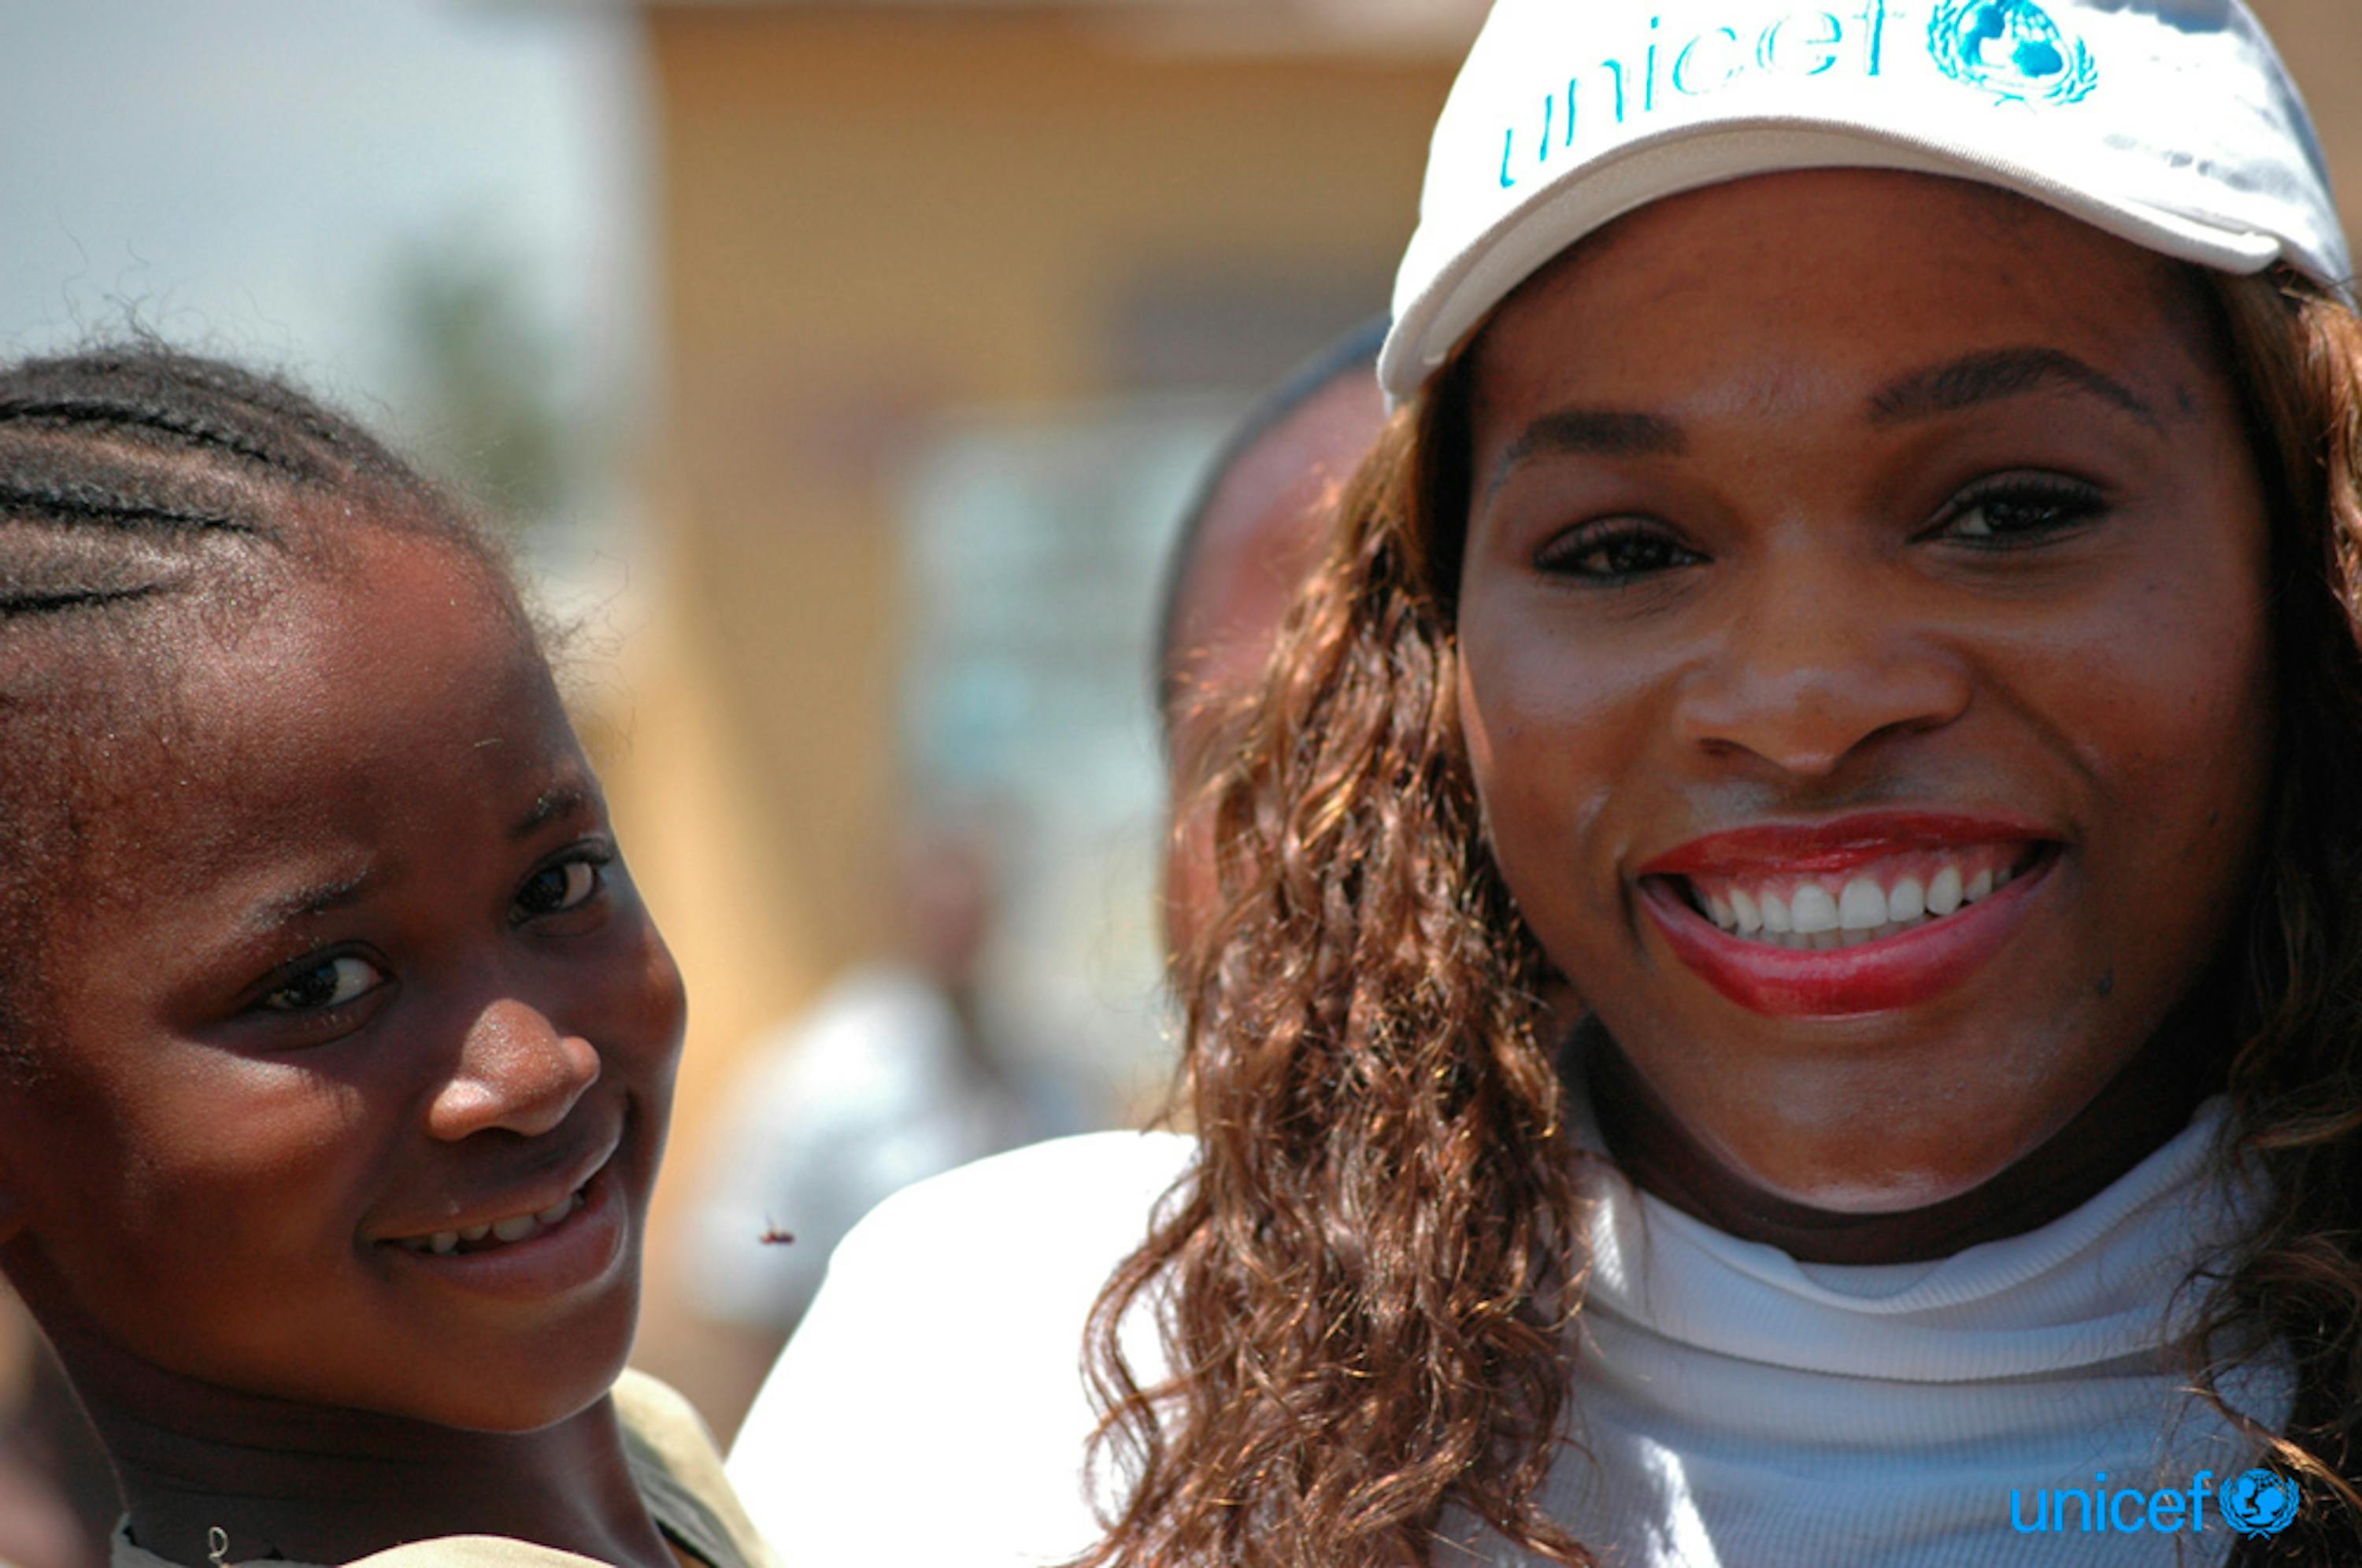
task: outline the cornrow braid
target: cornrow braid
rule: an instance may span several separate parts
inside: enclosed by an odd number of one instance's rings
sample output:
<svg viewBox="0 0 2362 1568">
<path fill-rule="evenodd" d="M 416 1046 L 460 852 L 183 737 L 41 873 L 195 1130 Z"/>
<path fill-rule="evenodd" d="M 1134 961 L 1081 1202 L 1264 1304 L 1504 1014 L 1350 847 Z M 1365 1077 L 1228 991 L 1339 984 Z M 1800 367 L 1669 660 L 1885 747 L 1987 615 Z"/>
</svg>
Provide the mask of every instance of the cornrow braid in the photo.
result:
<svg viewBox="0 0 2362 1568">
<path fill-rule="evenodd" d="M 21 617 L 65 613 L 82 610 L 95 610 L 149 599 L 165 591 L 161 583 L 148 583 L 116 589 L 0 590 L 0 621 Z"/>
<path fill-rule="evenodd" d="M 85 523 L 118 528 L 201 531 L 213 530 L 269 537 L 272 532 L 264 525 L 228 515 L 223 510 L 134 498 L 103 485 L 70 479 L 22 480 L 0 471 L 0 516 L 65 523 Z"/>
<path fill-rule="evenodd" d="M 234 426 L 221 425 L 172 410 L 149 407 L 132 402 L 84 394 L 47 396 L 30 392 L 0 400 L 0 425 L 22 422 L 61 426 L 92 425 L 175 441 L 195 449 L 215 451 L 261 465 L 301 480 L 317 480 L 321 475 L 317 465 L 291 459 L 291 455 L 258 441 Z"/>
<path fill-rule="evenodd" d="M 508 564 L 463 508 L 356 423 L 280 380 L 143 338 L 0 367 L 0 840 L 10 851 L 0 858 L 0 1064 L 24 1065 L 35 1021 L 49 894 L 83 840 L 79 817 L 90 737 L 144 725 L 146 705 L 166 700 L 191 638 L 167 635 L 166 608 L 211 613 L 215 624 L 233 625 L 270 594 L 284 571 L 332 573 L 348 556 L 334 547 L 331 530 L 381 528 L 425 535 L 457 548 L 515 604 Z"/>
<path fill-rule="evenodd" d="M 393 480 L 416 479 L 390 451 L 356 424 L 281 382 L 231 365 L 139 342 L 24 363 L 0 376 L 0 427 L 17 423 L 62 428 L 80 426 L 130 441 L 226 457 L 314 484 L 364 472 Z"/>
</svg>

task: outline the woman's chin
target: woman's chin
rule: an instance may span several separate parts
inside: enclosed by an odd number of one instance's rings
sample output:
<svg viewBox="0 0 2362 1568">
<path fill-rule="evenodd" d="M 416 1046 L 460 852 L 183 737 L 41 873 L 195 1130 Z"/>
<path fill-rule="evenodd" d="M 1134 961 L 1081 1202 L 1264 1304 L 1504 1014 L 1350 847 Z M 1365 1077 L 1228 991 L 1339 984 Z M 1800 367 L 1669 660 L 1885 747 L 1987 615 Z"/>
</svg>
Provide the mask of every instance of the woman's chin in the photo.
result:
<svg viewBox="0 0 2362 1568">
<path fill-rule="evenodd" d="M 1740 1177 L 1769 1195 L 1786 1203 L 1835 1215 L 1867 1218 L 1904 1214 L 1930 1208 L 1968 1195 L 2000 1176 L 2012 1162 L 2005 1161 L 1963 1169 L 1898 1171 L 1883 1176 L 1865 1176 L 1856 1172 L 1819 1178 L 1790 1176 L 1785 1179 L 1742 1168 Z"/>
</svg>

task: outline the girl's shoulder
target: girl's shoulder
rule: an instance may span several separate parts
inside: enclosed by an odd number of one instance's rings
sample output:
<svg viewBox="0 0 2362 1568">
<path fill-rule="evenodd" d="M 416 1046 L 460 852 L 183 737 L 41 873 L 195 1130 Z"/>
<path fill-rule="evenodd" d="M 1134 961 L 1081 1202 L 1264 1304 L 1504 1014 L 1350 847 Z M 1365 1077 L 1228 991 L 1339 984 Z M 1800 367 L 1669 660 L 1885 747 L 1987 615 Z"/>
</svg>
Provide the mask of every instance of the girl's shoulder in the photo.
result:
<svg viewBox="0 0 2362 1568">
<path fill-rule="evenodd" d="M 987 1159 L 905 1189 L 875 1209 L 835 1250 L 822 1292 L 766 1384 L 732 1451 L 728 1471 L 758 1526 L 790 1562 L 861 1562 L 868 1568 L 959 1562 L 970 1568 L 1048 1562 L 1075 1554 L 1098 1538 L 1086 1463 L 1097 1416 L 1081 1361 L 1087 1320 L 1112 1271 L 1145 1240 L 1159 1205 L 1188 1178 L 1197 1142 L 1173 1133 L 1109 1132 L 1058 1139 Z M 1137 1377 L 1153 1378 L 1163 1364 L 1153 1325 L 1142 1313 L 1126 1321 L 1125 1347 Z"/>
<path fill-rule="evenodd" d="M 704 1422 L 686 1398 L 657 1379 L 627 1369 L 613 1391 L 633 1474 L 652 1517 L 673 1542 L 712 1568 L 778 1568 L 778 1560 L 756 1529 L 724 1476 L 722 1457 Z M 360 1559 L 345 1568 L 594 1568 L 590 1558 L 504 1536 L 469 1535 L 418 1540 Z M 175 1568 L 167 1561 L 143 1550 L 119 1529 L 114 1543 L 111 1568 Z M 274 1562 L 271 1568 L 304 1568 L 297 1564 Z"/>
<path fill-rule="evenodd" d="M 778 1568 L 778 1560 L 760 1536 L 725 1478 L 721 1453 L 702 1418 L 683 1396 L 653 1376 L 626 1369 L 612 1392 L 634 1476 L 651 1516 L 676 1546 L 712 1568 Z M 588 1560 L 568 1552 L 510 1539 L 479 1536 L 418 1542 L 370 1556 L 347 1568 L 585 1568 Z"/>
<path fill-rule="evenodd" d="M 713 1568 L 778 1568 L 777 1559 L 761 1537 L 725 1476 L 722 1455 L 703 1419 L 685 1397 L 656 1378 L 626 1369 L 613 1393 L 635 1477 L 652 1515 L 670 1538 Z"/>
</svg>

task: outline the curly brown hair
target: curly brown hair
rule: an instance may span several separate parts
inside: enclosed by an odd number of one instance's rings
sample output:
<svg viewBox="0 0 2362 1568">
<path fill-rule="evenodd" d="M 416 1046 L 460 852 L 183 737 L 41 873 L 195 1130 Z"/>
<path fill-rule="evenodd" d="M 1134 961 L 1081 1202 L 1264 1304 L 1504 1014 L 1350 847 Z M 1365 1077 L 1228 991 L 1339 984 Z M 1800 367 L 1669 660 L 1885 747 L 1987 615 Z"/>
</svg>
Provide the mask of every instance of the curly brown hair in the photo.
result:
<svg viewBox="0 0 2362 1568">
<path fill-rule="evenodd" d="M 1425 1564 L 1449 1507 L 1546 1562 L 1585 1566 L 1597 1559 L 1536 1502 L 1562 1444 L 1585 1270 L 1582 1153 L 1569 1137 L 1560 1063 L 1536 1027 L 1549 970 L 1487 850 L 1456 706 L 1454 614 L 1467 492 L 1464 353 L 1393 420 L 1341 501 L 1328 551 L 1276 646 L 1264 681 L 1196 793 L 1217 840 L 1223 910 L 1173 968 L 1187 1022 L 1178 1099 L 1200 1138 L 1196 1165 L 1095 1305 L 1086 1359 L 1104 1414 L 1093 1451 L 1126 1481 L 1103 1540 L 1076 1568 Z M 2277 1353 L 2293 1360 L 2299 1396 L 2282 1431 L 2229 1411 L 2311 1494 L 2302 1524 L 2273 1541 L 2246 1542 L 2242 1562 L 2362 1561 L 2362 819 L 2351 806 L 2362 745 L 2362 319 L 2320 290 L 2286 273 L 2249 280 L 2207 275 L 2274 516 L 2276 659 L 2285 717 L 2264 869 L 2241 933 L 2239 1043 L 2222 1066 L 2234 1105 L 2225 1156 L 2261 1166 L 2272 1195 L 2252 1236 L 2189 1286 L 2207 1292 L 2189 1365 L 2193 1388 L 2227 1410 L 2220 1384 L 2241 1362 Z M 1144 1386 L 1117 1340 L 1135 1309 L 1153 1315 L 1169 1371 Z"/>
</svg>

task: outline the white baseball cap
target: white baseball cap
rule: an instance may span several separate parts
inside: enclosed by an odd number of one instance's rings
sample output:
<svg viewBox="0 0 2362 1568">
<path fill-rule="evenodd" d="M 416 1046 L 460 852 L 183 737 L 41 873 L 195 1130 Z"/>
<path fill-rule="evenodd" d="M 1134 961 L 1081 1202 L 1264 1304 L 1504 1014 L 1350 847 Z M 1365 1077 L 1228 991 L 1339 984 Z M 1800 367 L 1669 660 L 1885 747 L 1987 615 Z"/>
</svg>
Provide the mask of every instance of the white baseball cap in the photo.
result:
<svg viewBox="0 0 2362 1568">
<path fill-rule="evenodd" d="M 1808 168 L 1870 167 L 1950 174 L 2014 190 L 2153 251 L 2224 271 L 2253 274 L 2280 260 L 2334 290 L 2351 293 L 2352 264 L 2311 119 L 2279 58 L 2242 0 L 1497 0 L 1451 90 L 1433 134 L 1418 226 L 1401 264 L 1378 375 L 1391 403 L 1407 399 L 1506 295 L 1569 245 L 1625 214 L 1674 193 L 1752 174 Z"/>
</svg>

